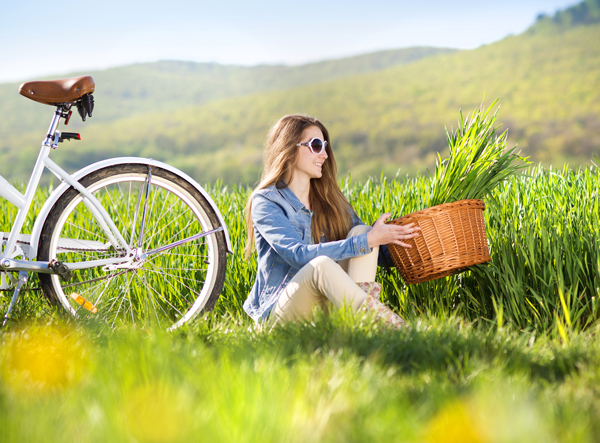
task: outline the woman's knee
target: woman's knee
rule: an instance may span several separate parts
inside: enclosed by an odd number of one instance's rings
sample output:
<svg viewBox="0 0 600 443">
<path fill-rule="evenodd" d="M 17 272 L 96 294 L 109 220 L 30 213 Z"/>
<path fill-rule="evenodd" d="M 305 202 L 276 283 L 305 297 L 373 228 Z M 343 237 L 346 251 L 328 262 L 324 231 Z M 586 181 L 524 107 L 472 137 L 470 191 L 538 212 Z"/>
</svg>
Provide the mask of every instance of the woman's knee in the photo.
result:
<svg viewBox="0 0 600 443">
<path fill-rule="evenodd" d="M 325 256 L 318 256 L 310 261 L 309 263 L 312 267 L 321 269 L 322 268 L 328 268 L 334 266 L 338 266 L 336 262 L 334 260 L 329 257 Z"/>
<path fill-rule="evenodd" d="M 363 225 L 357 225 L 350 230 L 347 236 L 347 238 L 364 234 L 369 232 L 372 228 L 371 226 Z"/>
</svg>

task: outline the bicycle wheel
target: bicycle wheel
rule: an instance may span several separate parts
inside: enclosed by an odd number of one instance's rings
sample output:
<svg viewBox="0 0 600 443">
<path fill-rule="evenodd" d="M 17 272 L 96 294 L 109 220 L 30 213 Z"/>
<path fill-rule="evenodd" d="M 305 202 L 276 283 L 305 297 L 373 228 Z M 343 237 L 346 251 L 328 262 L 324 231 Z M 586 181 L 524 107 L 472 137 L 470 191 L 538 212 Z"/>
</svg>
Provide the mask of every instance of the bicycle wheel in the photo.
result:
<svg viewBox="0 0 600 443">
<path fill-rule="evenodd" d="M 49 301 L 74 315 L 101 318 L 113 326 L 125 323 L 133 323 L 143 327 L 156 325 L 170 329 L 179 327 L 203 310 L 207 311 L 213 308 L 223 287 L 226 267 L 226 249 L 224 232 L 216 232 L 150 256 L 133 266 L 96 266 L 72 271 L 74 277 L 66 283 L 56 274 L 40 274 L 41 287 Z M 187 181 L 167 170 L 152 166 L 150 184 L 146 190 L 150 167 L 142 164 L 122 164 L 107 167 L 93 172 L 81 179 L 80 183 L 93 193 L 110 215 L 126 242 L 143 253 L 219 227 L 218 217 L 201 193 Z M 47 261 L 55 259 L 68 264 L 124 256 L 124 250 L 116 250 L 76 189 L 70 188 L 60 197 L 51 210 L 42 229 L 39 243 L 38 260 Z M 82 306 L 75 299 L 88 302 Z"/>
</svg>

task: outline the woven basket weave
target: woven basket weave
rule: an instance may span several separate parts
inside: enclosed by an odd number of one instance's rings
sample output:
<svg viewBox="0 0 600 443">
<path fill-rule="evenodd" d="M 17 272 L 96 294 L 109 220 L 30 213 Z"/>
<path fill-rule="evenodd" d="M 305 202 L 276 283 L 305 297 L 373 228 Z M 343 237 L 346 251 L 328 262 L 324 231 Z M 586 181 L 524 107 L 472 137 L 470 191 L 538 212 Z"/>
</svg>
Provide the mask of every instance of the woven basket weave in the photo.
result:
<svg viewBox="0 0 600 443">
<path fill-rule="evenodd" d="M 490 261 L 483 213 L 486 205 L 480 200 L 463 200 L 452 203 L 444 204 L 425 209 L 387 222 L 398 225 L 413 223 L 421 228 L 418 237 L 404 242 L 410 244 L 413 248 L 406 248 L 391 244 L 387 245 L 395 265 L 406 283 L 411 284 L 429 281 L 464 271 L 469 266 Z"/>
</svg>

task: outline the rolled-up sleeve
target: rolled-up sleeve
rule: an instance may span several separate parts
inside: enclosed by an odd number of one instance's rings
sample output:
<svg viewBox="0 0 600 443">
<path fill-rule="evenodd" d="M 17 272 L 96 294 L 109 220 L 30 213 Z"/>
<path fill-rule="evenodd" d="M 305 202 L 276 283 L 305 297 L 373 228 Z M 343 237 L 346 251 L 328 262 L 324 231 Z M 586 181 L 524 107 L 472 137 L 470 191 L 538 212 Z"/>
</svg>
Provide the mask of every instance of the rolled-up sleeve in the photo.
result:
<svg viewBox="0 0 600 443">
<path fill-rule="evenodd" d="M 254 227 L 258 232 L 286 263 L 295 268 L 300 268 L 318 256 L 326 256 L 336 260 L 342 260 L 366 254 L 372 251 L 368 245 L 367 233 L 344 240 L 308 245 L 304 241 L 300 232 L 296 231 L 280 205 L 260 194 L 256 194 L 253 198 L 251 213 Z"/>
<path fill-rule="evenodd" d="M 379 249 L 378 260 L 378 266 L 382 266 L 388 268 L 395 267 L 391 254 L 387 245 L 380 245 Z M 365 224 L 356 213 L 352 210 L 353 227 L 357 225 L 365 225 Z"/>
</svg>

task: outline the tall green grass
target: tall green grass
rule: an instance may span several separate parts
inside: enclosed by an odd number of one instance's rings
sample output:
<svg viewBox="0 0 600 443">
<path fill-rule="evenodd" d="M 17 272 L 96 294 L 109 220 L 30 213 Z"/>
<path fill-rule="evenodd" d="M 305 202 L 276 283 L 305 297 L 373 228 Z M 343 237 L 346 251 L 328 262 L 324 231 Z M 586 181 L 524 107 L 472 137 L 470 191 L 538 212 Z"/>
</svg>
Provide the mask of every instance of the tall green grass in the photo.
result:
<svg viewBox="0 0 600 443">
<path fill-rule="evenodd" d="M 383 284 L 383 299 L 407 318 L 427 316 L 442 318 L 458 316 L 470 321 L 539 332 L 551 330 L 565 337 L 571 331 L 586 329 L 598 319 L 600 291 L 600 197 L 600 171 L 595 165 L 580 170 L 531 168 L 521 175 L 514 176 L 496 188 L 488 200 L 485 213 L 492 260 L 490 264 L 476 267 L 465 273 L 426 283 L 406 286 L 394 268 L 388 269 L 380 268 L 378 278 Z M 244 260 L 243 255 L 246 228 L 243 210 L 251 189 L 243 186 L 225 186 L 218 183 L 206 187 L 223 214 L 230 233 L 234 255 L 228 256 L 225 286 L 215 310 L 219 314 L 250 323 L 241 306 L 255 281 L 256 259 Z M 420 176 L 415 178 L 380 179 L 357 183 L 348 178 L 341 182 L 343 191 L 365 223 L 372 223 L 382 212 L 392 212 L 395 218 L 425 207 L 430 197 L 431 183 L 429 178 Z M 35 294 L 30 294 L 16 313 L 17 318 L 27 317 L 30 311 L 35 316 L 48 316 L 48 310 Z M 8 231 L 8 208 L 2 211 L 2 230 Z M 0 298 L 0 308 L 6 308 L 9 293 Z M 39 206 L 47 191 L 38 194 L 35 205 Z"/>
<path fill-rule="evenodd" d="M 594 166 L 578 170 L 531 167 L 524 174 L 514 176 L 493 191 L 485 212 L 492 262 L 465 273 L 426 283 L 406 286 L 394 268 L 379 268 L 378 280 L 383 283 L 383 298 L 406 317 L 431 316 L 443 318 L 456 315 L 472 321 L 539 331 L 553 330 L 557 333 L 586 328 L 599 318 L 600 274 L 600 197 L 600 170 Z M 244 205 L 250 190 L 244 187 L 225 187 L 219 185 L 209 188 L 226 219 L 233 243 L 234 255 L 229 257 L 225 288 L 217 307 L 219 313 L 245 318 L 241 307 L 254 281 L 256 265 L 254 259 L 246 261 L 242 254 L 245 238 Z M 385 179 L 356 183 L 349 178 L 341 182 L 343 191 L 365 223 L 372 223 L 384 212 L 392 212 L 395 218 L 425 207 L 430 197 L 430 178 L 421 176 L 416 178 L 399 178 L 389 181 Z"/>
<path fill-rule="evenodd" d="M 473 321 L 492 322 L 500 326 L 509 324 L 515 328 L 542 331 L 554 329 L 558 332 L 585 328 L 598 319 L 598 297 L 600 293 L 600 235 L 599 206 L 600 170 L 594 166 L 575 171 L 565 168 L 560 171 L 538 167 L 528 169 L 525 174 L 513 177 L 495 189 L 488 200 L 485 214 L 492 261 L 487 265 L 480 265 L 465 273 L 430 282 L 405 286 L 394 269 L 380 272 L 380 278 L 384 283 L 384 297 L 406 315 L 432 315 L 444 317 L 456 314 Z M 346 183 L 345 190 L 359 214 L 366 223 L 374 220 L 380 212 L 391 211 L 398 216 L 418 210 L 427 198 L 429 179 L 419 178 L 377 183 L 370 181 L 362 185 Z"/>
<path fill-rule="evenodd" d="M 449 148 L 449 156 L 443 162 L 438 152 L 435 172 L 431 180 L 431 189 L 427 207 L 469 199 L 478 199 L 489 198 L 496 186 L 505 181 L 519 170 L 527 166 L 527 160 L 514 153 L 516 146 L 510 149 L 506 148 L 508 137 L 508 129 L 498 135 L 500 125 L 496 123 L 499 107 L 492 115 L 492 111 L 498 100 L 495 100 L 485 111 L 481 105 L 465 118 L 461 110 L 457 129 L 447 130 L 447 137 Z"/>
</svg>

